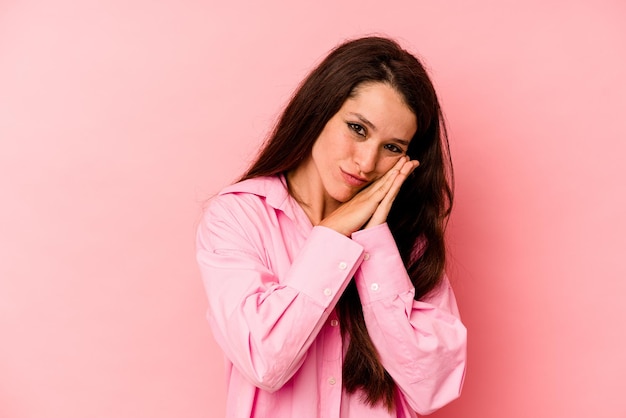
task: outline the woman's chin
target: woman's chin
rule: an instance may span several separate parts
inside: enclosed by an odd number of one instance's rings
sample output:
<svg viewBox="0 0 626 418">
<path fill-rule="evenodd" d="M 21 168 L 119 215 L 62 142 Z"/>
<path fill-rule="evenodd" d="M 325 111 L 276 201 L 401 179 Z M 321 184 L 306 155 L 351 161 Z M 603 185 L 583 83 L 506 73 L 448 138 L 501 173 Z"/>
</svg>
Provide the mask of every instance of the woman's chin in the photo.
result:
<svg viewBox="0 0 626 418">
<path fill-rule="evenodd" d="M 345 203 L 349 201 L 356 195 L 358 191 L 351 191 L 349 192 L 345 192 L 337 193 L 333 195 L 331 195 L 331 198 L 341 204 Z"/>
</svg>

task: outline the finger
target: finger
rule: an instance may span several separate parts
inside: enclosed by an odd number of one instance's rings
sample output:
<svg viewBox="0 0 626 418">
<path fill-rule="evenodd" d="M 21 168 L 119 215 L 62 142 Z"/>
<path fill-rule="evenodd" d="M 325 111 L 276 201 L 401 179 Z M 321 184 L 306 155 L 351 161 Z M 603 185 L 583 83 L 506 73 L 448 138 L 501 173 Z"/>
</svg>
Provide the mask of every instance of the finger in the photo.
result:
<svg viewBox="0 0 626 418">
<path fill-rule="evenodd" d="M 401 170 L 403 166 L 408 160 L 407 156 L 402 156 L 387 172 L 373 183 L 374 185 L 378 183 L 384 184 L 389 178 L 390 177 L 395 177 L 396 174 Z"/>
<path fill-rule="evenodd" d="M 398 175 L 394 180 L 385 198 L 386 199 L 390 199 L 392 203 L 395 198 L 401 187 L 404 182 L 415 169 L 419 166 L 419 162 L 416 160 L 412 160 L 406 162 L 402 167 Z"/>
<path fill-rule="evenodd" d="M 374 226 L 386 222 L 387 217 L 393 203 L 403 183 L 413 170 L 420 164 L 415 160 L 413 161 L 407 161 L 400 170 L 399 175 L 394 178 L 394 182 L 385 196 L 378 205 L 366 227 Z"/>
<path fill-rule="evenodd" d="M 372 183 L 366 190 L 370 190 L 366 197 L 376 199 L 380 202 L 386 195 L 392 186 L 396 178 L 407 161 L 407 157 L 401 157 L 391 169 L 387 171 L 384 175 Z"/>
<path fill-rule="evenodd" d="M 419 161 L 415 160 L 408 160 L 402 167 L 400 171 L 400 173 L 407 176 L 411 174 L 414 170 L 416 168 L 419 166 Z"/>
<path fill-rule="evenodd" d="M 399 168 L 398 175 L 394 179 L 389 188 L 387 194 L 391 194 L 393 199 L 396 195 L 400 188 L 403 183 L 413 171 L 420 163 L 416 160 L 409 160 L 407 159 L 403 165 Z"/>
</svg>

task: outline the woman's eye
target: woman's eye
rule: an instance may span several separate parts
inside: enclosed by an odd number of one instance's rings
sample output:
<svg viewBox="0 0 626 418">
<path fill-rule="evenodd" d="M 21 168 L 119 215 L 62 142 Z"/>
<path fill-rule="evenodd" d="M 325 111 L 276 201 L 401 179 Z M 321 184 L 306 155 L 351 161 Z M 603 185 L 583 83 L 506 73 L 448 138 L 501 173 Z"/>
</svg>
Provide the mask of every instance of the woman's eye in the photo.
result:
<svg viewBox="0 0 626 418">
<path fill-rule="evenodd" d="M 385 149 L 387 149 L 394 153 L 404 153 L 403 149 L 402 149 L 395 145 L 391 144 L 387 144 L 386 146 L 385 144 Z"/>
<path fill-rule="evenodd" d="M 358 124 L 354 123 L 348 123 L 349 128 L 355 132 L 357 134 L 361 136 L 366 136 L 366 131 L 364 127 Z"/>
</svg>

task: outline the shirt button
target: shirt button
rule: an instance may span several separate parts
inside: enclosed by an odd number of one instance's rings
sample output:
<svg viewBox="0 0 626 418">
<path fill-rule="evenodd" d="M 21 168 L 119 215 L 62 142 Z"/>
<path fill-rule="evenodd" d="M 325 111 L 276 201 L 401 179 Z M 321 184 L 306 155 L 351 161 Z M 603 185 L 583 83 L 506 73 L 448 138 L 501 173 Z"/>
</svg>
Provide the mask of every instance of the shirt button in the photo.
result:
<svg viewBox="0 0 626 418">
<path fill-rule="evenodd" d="M 340 268 L 338 269 L 345 270 L 347 267 L 347 263 L 345 262 L 340 262 L 338 266 Z"/>
<path fill-rule="evenodd" d="M 369 253 L 365 253 L 364 256 L 364 260 L 368 260 L 370 259 L 370 255 Z"/>
<path fill-rule="evenodd" d="M 329 288 L 325 288 L 323 291 L 324 295 L 326 296 L 330 296 L 332 294 L 332 290 Z"/>
<path fill-rule="evenodd" d="M 328 383 L 331 385 L 334 385 L 336 383 L 336 379 L 333 377 L 332 377 L 328 379 Z"/>
<path fill-rule="evenodd" d="M 375 283 L 374 282 L 371 286 L 371 290 L 375 292 L 379 290 L 379 284 Z"/>
<path fill-rule="evenodd" d="M 339 320 L 333 319 L 330 321 L 330 325 L 333 327 L 334 327 L 338 326 L 339 322 L 337 321 Z"/>
</svg>

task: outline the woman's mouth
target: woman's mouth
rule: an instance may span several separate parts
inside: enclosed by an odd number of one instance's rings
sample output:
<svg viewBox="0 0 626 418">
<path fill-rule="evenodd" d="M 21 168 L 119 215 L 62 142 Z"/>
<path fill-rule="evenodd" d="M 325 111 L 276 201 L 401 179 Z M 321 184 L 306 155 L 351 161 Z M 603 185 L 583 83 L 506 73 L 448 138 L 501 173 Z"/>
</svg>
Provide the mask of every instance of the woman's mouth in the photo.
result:
<svg viewBox="0 0 626 418">
<path fill-rule="evenodd" d="M 343 178 L 344 178 L 345 182 L 354 187 L 361 187 L 367 184 L 368 180 L 358 176 L 346 172 L 340 169 Z"/>
</svg>

